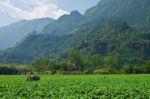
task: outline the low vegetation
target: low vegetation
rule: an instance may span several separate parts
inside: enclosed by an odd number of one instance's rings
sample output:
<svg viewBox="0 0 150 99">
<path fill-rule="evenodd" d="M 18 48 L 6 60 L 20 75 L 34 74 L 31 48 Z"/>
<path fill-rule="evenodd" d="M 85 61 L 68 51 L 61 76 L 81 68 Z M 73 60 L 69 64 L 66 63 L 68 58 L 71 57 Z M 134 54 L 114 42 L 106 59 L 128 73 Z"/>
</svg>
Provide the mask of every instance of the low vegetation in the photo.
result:
<svg viewBox="0 0 150 99">
<path fill-rule="evenodd" d="M 150 95 L 150 75 L 94 75 L 74 76 L 63 76 L 59 75 L 47 76 L 42 75 L 40 81 L 36 81 L 28 82 L 26 80 L 26 76 L 0 76 L 0 98 L 5 99 L 9 99 L 11 96 L 11 99 L 30 99 L 31 97 L 35 99 L 50 99 L 48 98 L 57 99 L 75 99 L 79 98 L 88 99 L 115 99 L 113 98 L 120 99 L 149 99 Z"/>
</svg>

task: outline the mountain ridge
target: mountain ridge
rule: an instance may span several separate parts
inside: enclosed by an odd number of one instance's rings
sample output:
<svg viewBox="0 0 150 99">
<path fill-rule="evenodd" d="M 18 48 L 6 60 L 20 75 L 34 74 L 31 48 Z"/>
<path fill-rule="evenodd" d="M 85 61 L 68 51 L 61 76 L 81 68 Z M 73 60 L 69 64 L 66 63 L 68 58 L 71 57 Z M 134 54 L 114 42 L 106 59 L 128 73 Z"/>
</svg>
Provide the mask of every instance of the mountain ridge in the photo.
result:
<svg viewBox="0 0 150 99">
<path fill-rule="evenodd" d="M 7 48 L 15 46 L 15 44 L 21 40 L 26 36 L 29 35 L 27 34 L 33 31 L 36 31 L 40 33 L 44 27 L 46 25 L 52 22 L 53 21 L 55 20 L 48 18 L 39 18 L 41 19 L 27 20 L 29 21 L 25 20 L 22 20 L 18 22 L 10 24 L 11 25 L 5 26 L 0 28 L 0 49 L 7 49 Z"/>
</svg>

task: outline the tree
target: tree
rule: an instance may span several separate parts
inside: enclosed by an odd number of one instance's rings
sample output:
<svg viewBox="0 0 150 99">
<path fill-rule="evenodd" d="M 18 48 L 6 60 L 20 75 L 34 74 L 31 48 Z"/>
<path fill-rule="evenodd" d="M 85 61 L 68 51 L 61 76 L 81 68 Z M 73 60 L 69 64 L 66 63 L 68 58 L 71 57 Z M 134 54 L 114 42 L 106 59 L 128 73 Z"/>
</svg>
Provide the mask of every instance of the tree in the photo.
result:
<svg viewBox="0 0 150 99">
<path fill-rule="evenodd" d="M 49 60 L 48 66 L 49 67 L 47 68 L 53 72 L 58 71 L 56 70 L 60 70 L 60 66 L 58 61 L 56 60 Z"/>
<path fill-rule="evenodd" d="M 119 53 L 115 53 L 112 57 L 111 55 L 110 61 L 110 65 L 115 67 L 116 69 L 120 69 L 120 68 L 122 65 L 121 55 Z"/>
<path fill-rule="evenodd" d="M 92 66 L 95 67 L 103 65 L 104 62 L 102 58 L 99 54 L 98 54 L 91 56 L 90 59 L 92 63 Z"/>
<path fill-rule="evenodd" d="M 134 66 L 131 66 L 127 65 L 123 67 L 123 72 L 127 74 L 133 74 L 134 72 Z"/>
<path fill-rule="evenodd" d="M 46 57 L 36 60 L 32 61 L 32 63 L 31 63 L 34 69 L 38 72 L 43 71 L 47 69 L 49 63 L 49 59 Z"/>
<path fill-rule="evenodd" d="M 146 61 L 141 64 L 142 66 L 143 73 L 150 73 L 150 60 L 149 60 L 147 61 Z"/>
<path fill-rule="evenodd" d="M 70 62 L 76 66 L 77 66 L 77 69 L 83 71 L 84 71 L 84 67 L 83 56 L 78 52 L 74 50 L 71 50 L 69 54 L 69 58 Z"/>
</svg>

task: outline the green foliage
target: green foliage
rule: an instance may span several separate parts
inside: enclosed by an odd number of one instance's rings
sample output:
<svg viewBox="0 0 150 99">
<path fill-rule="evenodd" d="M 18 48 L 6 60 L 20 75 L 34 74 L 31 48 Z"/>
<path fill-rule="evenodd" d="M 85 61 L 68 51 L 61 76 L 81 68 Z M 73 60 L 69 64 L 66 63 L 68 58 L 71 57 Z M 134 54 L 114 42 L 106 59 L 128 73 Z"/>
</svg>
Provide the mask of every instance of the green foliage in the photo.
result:
<svg viewBox="0 0 150 99">
<path fill-rule="evenodd" d="M 36 71 L 41 72 L 39 71 L 43 71 L 46 67 L 47 69 L 47 67 L 49 64 L 49 60 L 47 58 L 44 58 L 36 60 L 31 63 L 34 69 L 35 67 Z"/>
<path fill-rule="evenodd" d="M 143 73 L 148 74 L 150 73 L 150 61 L 145 61 L 141 63 L 137 66 L 137 65 L 133 66 L 129 66 L 127 65 L 128 66 L 123 66 L 122 71 L 123 72 L 129 74 L 145 74 Z"/>
<path fill-rule="evenodd" d="M 74 34 L 75 35 L 64 36 L 44 35 L 34 35 L 30 36 L 21 44 L 14 48 L 10 49 L 7 50 L 0 53 L 1 58 L 0 59 L 1 62 L 11 62 L 24 63 L 28 63 L 40 57 L 46 57 L 56 60 L 54 59 L 66 60 L 68 56 L 67 54 L 67 50 L 70 49 L 74 49 L 81 53 L 82 54 L 87 56 L 91 56 L 97 54 L 101 55 L 101 59 L 103 57 L 109 57 L 107 65 L 112 65 L 121 66 L 125 64 L 139 64 L 142 60 L 146 59 L 146 60 L 150 58 L 150 52 L 149 54 L 150 45 L 149 40 L 146 36 L 149 32 L 149 30 L 137 29 L 136 27 L 135 30 L 124 30 L 120 32 L 116 31 L 115 30 L 110 32 L 109 29 L 105 28 L 107 25 L 102 28 L 100 28 L 96 26 L 92 30 L 88 32 L 84 35 Z M 91 62 L 87 61 L 85 59 L 85 63 L 89 62 L 88 65 Z M 120 24 L 118 21 L 116 24 Z M 81 65 L 81 63 L 79 60 L 78 63 L 79 61 Z M 100 65 L 103 64 L 102 62 Z M 92 66 L 92 61 L 91 64 Z"/>
<path fill-rule="evenodd" d="M 83 71 L 84 71 L 84 68 L 83 57 L 79 52 L 72 50 L 71 52 L 70 50 L 69 56 L 70 62 L 76 66 L 77 66 L 77 69 Z"/>
<path fill-rule="evenodd" d="M 112 66 L 114 66 L 118 69 L 121 65 L 122 67 L 122 64 L 121 57 L 119 53 L 116 53 L 116 54 L 112 56 L 112 61 L 111 59 Z"/>
<path fill-rule="evenodd" d="M 98 54 L 91 56 L 90 59 L 92 63 L 92 66 L 97 67 L 98 66 L 102 66 L 103 65 L 103 61 L 102 57 Z"/>
<path fill-rule="evenodd" d="M 148 61 L 143 62 L 145 63 L 141 63 L 141 68 L 143 71 L 143 73 L 150 73 L 150 60 Z"/>
<path fill-rule="evenodd" d="M 93 68 L 88 69 L 90 68 L 86 69 L 84 72 L 84 74 L 93 74 L 93 70 L 94 72 Z"/>
<path fill-rule="evenodd" d="M 58 75 L 52 75 L 54 76 L 46 75 L 42 75 L 40 76 L 41 80 L 39 81 L 27 82 L 26 79 L 27 76 L 0 76 L 0 98 L 12 99 L 42 99 L 70 99 L 74 99 L 79 98 L 88 99 L 88 98 L 93 99 L 97 99 L 101 98 L 108 99 L 114 98 L 113 99 L 117 98 L 130 99 L 138 98 L 145 99 L 149 99 L 149 91 L 150 87 L 149 85 L 150 80 L 149 75 L 75 75 L 71 76 L 65 75 L 66 76 Z"/>
<path fill-rule="evenodd" d="M 16 75 L 21 73 L 15 68 L 11 67 L 10 67 L 0 67 L 0 75 Z"/>
</svg>

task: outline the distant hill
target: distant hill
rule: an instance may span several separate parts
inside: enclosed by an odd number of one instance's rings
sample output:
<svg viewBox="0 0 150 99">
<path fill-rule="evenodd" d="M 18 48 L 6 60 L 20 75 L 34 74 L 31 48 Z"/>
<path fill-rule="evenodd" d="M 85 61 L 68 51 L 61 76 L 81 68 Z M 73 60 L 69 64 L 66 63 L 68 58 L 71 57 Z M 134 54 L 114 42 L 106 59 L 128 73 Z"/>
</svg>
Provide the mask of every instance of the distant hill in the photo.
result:
<svg viewBox="0 0 150 99">
<path fill-rule="evenodd" d="M 26 63 L 30 62 L 35 59 L 46 56 L 53 59 L 57 58 L 60 59 L 66 59 L 66 54 L 69 49 L 74 49 L 85 55 L 89 55 L 100 54 L 105 59 L 115 56 L 115 54 L 120 55 L 123 64 L 138 64 L 141 60 L 150 60 L 150 28 L 149 30 L 150 24 L 150 1 L 148 0 L 133 0 L 101 0 L 98 4 L 90 9 L 88 9 L 84 15 L 82 15 L 76 11 L 74 11 L 69 15 L 65 15 L 61 17 L 57 20 L 52 23 L 45 26 L 42 33 L 40 34 L 33 33 L 29 36 L 21 43 L 14 47 L 4 51 L 0 52 L 0 62 L 17 62 Z"/>
<path fill-rule="evenodd" d="M 0 48 L 1 50 L 6 49 L 10 47 L 14 47 L 16 43 L 20 42 L 20 40 L 21 40 L 29 34 L 30 32 L 35 31 L 38 33 L 42 32 L 43 28 L 48 24 L 49 24 L 55 20 L 48 18 L 40 18 L 42 19 L 28 20 L 30 21 L 24 20 L 20 21 L 16 23 L 14 23 L 8 26 L 2 27 L 0 29 Z"/>
</svg>

